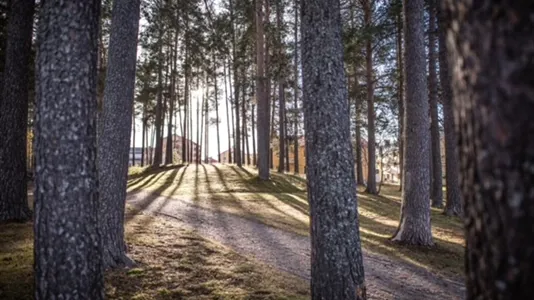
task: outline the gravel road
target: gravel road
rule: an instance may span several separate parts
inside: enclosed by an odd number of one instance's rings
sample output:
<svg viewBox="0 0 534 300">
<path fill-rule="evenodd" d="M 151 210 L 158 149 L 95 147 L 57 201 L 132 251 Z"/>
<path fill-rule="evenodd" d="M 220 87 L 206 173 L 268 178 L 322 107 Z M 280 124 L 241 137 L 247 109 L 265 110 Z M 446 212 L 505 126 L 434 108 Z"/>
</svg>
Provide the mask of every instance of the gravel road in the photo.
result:
<svg viewBox="0 0 534 300">
<path fill-rule="evenodd" d="M 165 216 L 183 224 L 187 227 L 196 230 L 200 235 L 219 242 L 233 249 L 244 256 L 251 257 L 262 262 L 305 279 L 310 280 L 310 238 L 271 227 L 264 224 L 226 213 L 202 208 L 195 205 L 190 200 L 180 199 L 176 196 L 170 197 L 155 195 L 148 192 L 139 192 L 128 195 L 127 202 L 134 207 L 148 213 L 154 213 Z M 462 282 L 438 276 L 422 268 L 379 254 L 369 252 L 364 250 L 364 264 L 367 288 L 370 299 L 413 300 L 422 299 L 427 300 L 462 299 L 464 295 L 464 287 Z"/>
</svg>

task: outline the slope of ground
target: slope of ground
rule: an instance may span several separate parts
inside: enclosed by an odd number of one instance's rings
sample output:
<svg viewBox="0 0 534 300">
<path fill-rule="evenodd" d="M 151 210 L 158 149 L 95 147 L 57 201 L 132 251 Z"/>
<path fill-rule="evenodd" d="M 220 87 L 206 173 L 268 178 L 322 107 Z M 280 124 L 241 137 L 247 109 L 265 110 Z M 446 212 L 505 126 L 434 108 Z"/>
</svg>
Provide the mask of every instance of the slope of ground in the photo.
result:
<svg viewBox="0 0 534 300">
<path fill-rule="evenodd" d="M 177 166 L 157 171 L 148 169 L 140 170 L 129 180 L 128 188 L 131 195 L 141 191 L 171 197 L 151 210 L 158 210 L 173 201 L 188 201 L 202 208 L 234 214 L 248 219 L 257 220 L 268 225 L 305 236 L 309 235 L 309 221 L 305 179 L 297 176 L 272 173 L 272 181 L 264 182 L 260 181 L 255 170 L 228 165 L 215 164 L 215 165 L 198 165 Z M 436 246 L 429 249 L 416 248 L 397 244 L 389 241 L 398 224 L 401 198 L 397 186 L 383 186 L 381 196 L 373 196 L 358 192 L 360 224 L 363 246 L 367 251 L 386 255 L 412 265 L 424 268 L 429 271 L 449 277 L 460 277 L 463 273 L 463 260 L 464 244 L 462 224 L 459 219 L 443 216 L 439 210 L 432 210 L 432 225 Z M 141 205 L 147 206 L 151 204 L 148 200 Z"/>
<path fill-rule="evenodd" d="M 107 273 L 106 284 L 107 299 L 130 299 L 145 300 L 184 299 L 188 300 L 219 299 L 255 299 L 259 300 L 276 299 L 309 299 L 308 284 L 303 280 L 244 257 L 221 245 L 204 238 L 175 222 L 159 217 L 137 214 L 129 209 L 126 228 L 128 245 L 131 257 L 139 264 L 133 269 Z M 32 275 L 33 253 L 32 224 L 0 224 L 0 300 L 16 300 L 33 299 L 33 279 Z"/>
</svg>

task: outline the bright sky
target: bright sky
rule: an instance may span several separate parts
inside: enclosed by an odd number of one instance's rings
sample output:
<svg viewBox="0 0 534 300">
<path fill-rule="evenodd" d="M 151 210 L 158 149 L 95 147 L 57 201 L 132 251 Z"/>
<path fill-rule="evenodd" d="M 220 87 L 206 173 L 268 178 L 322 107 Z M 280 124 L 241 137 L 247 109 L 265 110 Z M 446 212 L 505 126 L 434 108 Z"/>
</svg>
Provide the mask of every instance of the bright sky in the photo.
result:
<svg viewBox="0 0 534 300">
<path fill-rule="evenodd" d="M 229 148 L 228 137 L 228 120 L 226 117 L 226 106 L 223 77 L 218 79 L 219 93 L 219 113 L 220 147 L 222 153 Z M 192 102 L 193 114 L 192 140 L 196 143 L 197 130 L 201 129 L 196 127 L 197 117 L 196 113 L 197 103 L 201 108 L 202 97 L 202 93 L 205 93 L 204 88 L 196 91 L 192 91 L 191 98 Z M 209 138 L 208 143 L 208 155 L 217 160 L 217 134 L 216 125 L 214 125 L 208 126 L 209 130 L 208 134 Z M 142 147 L 142 126 L 141 117 L 137 116 L 135 124 L 135 147 Z M 209 119 L 217 117 L 214 109 L 209 114 Z M 250 131 L 249 142 L 250 151 L 252 154 L 252 137 Z M 167 121 L 164 126 L 165 130 L 164 138 L 167 136 Z M 181 136 L 180 127 L 178 127 L 177 134 Z M 133 133 L 131 142 L 133 142 Z M 204 142 L 202 142 L 203 148 L 204 146 Z"/>
</svg>

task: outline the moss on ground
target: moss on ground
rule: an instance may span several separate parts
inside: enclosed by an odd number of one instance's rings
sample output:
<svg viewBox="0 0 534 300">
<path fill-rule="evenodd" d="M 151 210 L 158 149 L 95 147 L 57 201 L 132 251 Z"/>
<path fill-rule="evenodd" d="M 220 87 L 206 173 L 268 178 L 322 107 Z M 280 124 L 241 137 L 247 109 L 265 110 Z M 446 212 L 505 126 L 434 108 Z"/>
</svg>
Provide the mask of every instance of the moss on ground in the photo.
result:
<svg viewBox="0 0 534 300">
<path fill-rule="evenodd" d="M 258 178 L 257 171 L 251 168 L 242 168 L 232 165 L 188 165 L 156 172 L 130 180 L 128 186 L 130 192 L 143 191 L 194 201 L 200 207 L 231 213 L 250 219 L 255 219 L 274 227 L 304 235 L 309 235 L 309 221 L 305 179 L 295 175 L 272 173 L 270 181 L 263 181 Z M 358 196 L 361 235 L 363 246 L 368 251 L 381 253 L 408 263 L 423 267 L 435 273 L 446 275 L 458 276 L 463 274 L 464 248 L 463 228 L 460 219 L 444 216 L 440 210 L 432 209 L 432 229 L 436 245 L 431 248 L 424 248 L 401 245 L 391 242 L 390 238 L 398 225 L 401 197 L 398 186 L 383 185 L 381 195 L 376 196 L 363 193 L 363 189 L 359 189 Z"/>
<path fill-rule="evenodd" d="M 238 299 L 309 299 L 308 283 L 300 279 L 248 259 L 214 242 L 204 239 L 193 232 L 180 227 L 177 223 L 158 217 L 137 214 L 129 209 L 126 224 L 127 241 L 131 257 L 139 264 L 136 268 L 109 272 L 106 276 L 106 289 L 107 299 L 162 299 L 181 299 L 188 300 L 219 299 L 223 300 Z M 0 299 L 11 300 L 33 299 L 33 279 L 32 275 L 33 253 L 32 224 L 2 224 L 0 228 Z"/>
</svg>

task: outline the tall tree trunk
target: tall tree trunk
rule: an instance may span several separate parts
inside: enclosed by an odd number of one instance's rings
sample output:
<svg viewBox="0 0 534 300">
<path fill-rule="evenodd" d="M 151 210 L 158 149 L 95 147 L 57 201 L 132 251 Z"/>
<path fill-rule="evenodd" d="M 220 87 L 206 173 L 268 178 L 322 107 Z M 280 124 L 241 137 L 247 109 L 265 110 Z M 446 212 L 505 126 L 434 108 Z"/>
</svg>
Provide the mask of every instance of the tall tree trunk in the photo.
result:
<svg viewBox="0 0 534 300">
<path fill-rule="evenodd" d="M 0 98 L 4 99 L 0 103 L 0 136 L 2 141 L 0 148 L 0 222 L 9 221 L 28 221 L 31 217 L 31 212 L 28 206 L 27 191 L 27 131 L 28 117 L 30 69 L 31 45 L 34 6 L 35 0 L 18 0 L 10 2 L 10 9 L 8 13 L 7 37 L 3 81 L 0 81 L 0 87 L 3 83 Z"/>
<path fill-rule="evenodd" d="M 355 97 L 355 128 L 356 150 L 356 175 L 357 185 L 363 186 L 365 183 L 363 172 L 363 160 L 362 149 L 361 126 L 361 107 L 362 103 L 359 97 L 360 93 L 359 92 L 359 82 L 357 77 L 355 77 L 354 83 L 355 93 L 354 91 Z"/>
<path fill-rule="evenodd" d="M 285 166 L 285 140 L 286 142 L 285 133 L 285 104 L 284 89 L 283 84 L 280 79 L 278 83 L 278 88 L 279 94 L 278 92 L 279 104 L 279 159 L 278 172 L 283 174 Z"/>
<path fill-rule="evenodd" d="M 124 217 L 128 168 L 128 151 L 130 143 L 130 129 L 132 125 L 131 119 L 135 89 L 138 24 L 140 9 L 140 1 L 115 0 L 113 6 L 109 53 L 109 60 L 106 78 L 100 138 L 98 148 L 98 169 L 100 188 L 99 215 L 99 229 L 102 235 L 103 251 L 103 262 L 105 268 L 113 268 L 121 266 L 131 266 L 132 262 L 126 255 L 126 245 L 124 239 Z"/>
<path fill-rule="evenodd" d="M 231 142 L 232 133 L 231 128 L 233 128 L 233 117 L 231 121 L 230 122 L 229 112 L 231 109 L 231 105 L 228 99 L 228 95 L 230 94 L 231 96 L 231 90 L 228 94 L 227 83 L 226 62 L 223 63 L 224 80 L 225 89 L 226 111 L 227 129 L 228 133 L 228 162 L 232 164 L 232 140 Z M 221 162 L 220 159 L 219 162 Z"/>
<path fill-rule="evenodd" d="M 214 82 L 215 96 L 215 101 L 216 121 L 217 149 L 218 157 L 217 155 L 218 161 L 219 162 L 221 162 L 221 158 L 220 137 L 220 129 L 219 127 L 220 123 L 219 112 L 218 85 L 218 78 L 217 67 L 215 66 Z M 214 60 L 215 62 L 215 57 Z"/>
<path fill-rule="evenodd" d="M 534 41 L 531 36 L 534 24 L 532 2 L 516 1 L 446 1 L 447 15 L 452 18 L 449 24 L 447 38 L 454 96 L 454 111 L 460 161 L 461 187 L 465 212 L 467 299 L 530 299 L 534 290 L 534 268 L 533 263 L 534 237 L 531 232 L 534 219 L 534 122 L 532 115 L 534 108 L 534 66 L 532 59 L 534 52 Z"/>
<path fill-rule="evenodd" d="M 257 167 L 257 161 L 256 142 L 256 133 L 255 114 L 255 105 L 256 104 L 252 103 L 251 108 L 251 116 L 252 138 L 253 166 Z"/>
<path fill-rule="evenodd" d="M 430 217 L 429 185 L 430 175 L 430 153 L 429 108 L 427 89 L 425 49 L 425 39 L 423 22 L 424 8 L 424 0 L 404 0 L 403 5 L 404 13 L 405 53 L 404 51 L 406 87 L 405 115 L 404 176 L 404 184 L 402 197 L 401 216 L 399 226 L 392 240 L 407 244 L 427 246 L 433 245 Z"/>
<path fill-rule="evenodd" d="M 100 1 L 77 0 L 60 6 L 56 1 L 41 1 L 38 34 L 36 108 L 36 172 L 34 240 L 35 268 L 34 276 L 35 284 L 35 300 L 54 299 L 104 299 L 104 269 L 102 265 L 102 255 L 101 232 L 98 228 L 97 216 L 100 203 L 96 160 L 97 64 Z M 123 164 L 128 162 L 128 147 L 122 151 Z M 130 120 L 131 114 L 125 113 L 123 119 Z M 31 4 L 16 0 L 13 4 Z M 126 134 L 129 138 L 130 127 L 126 127 Z"/>
<path fill-rule="evenodd" d="M 442 91 L 443 114 L 445 139 L 446 191 L 446 205 L 443 213 L 450 216 L 461 216 L 463 211 L 462 207 L 460 183 L 459 178 L 459 159 L 456 147 L 457 136 L 455 130 L 452 97 L 451 75 L 449 71 L 448 58 L 446 44 L 446 22 L 444 13 L 438 5 L 439 33 L 439 56 L 440 72 L 439 72 Z"/>
<path fill-rule="evenodd" d="M 256 85 L 258 102 L 257 106 L 258 136 L 258 162 L 259 178 L 262 180 L 269 180 L 270 173 L 269 162 L 270 143 L 269 120 L 269 101 L 267 93 L 266 95 L 265 64 L 265 51 L 263 10 L 264 0 L 257 0 L 255 9 L 256 35 L 256 55 L 257 64 Z"/>
<path fill-rule="evenodd" d="M 436 44 L 436 0 L 428 0 L 429 2 L 429 47 L 428 53 L 429 59 L 429 74 L 428 78 L 430 111 L 431 121 L 431 163 L 432 161 L 431 191 L 432 207 L 443 208 L 443 194 L 442 171 L 440 144 L 440 136 L 438 114 L 438 106 L 437 99 L 438 95 L 436 65 L 437 61 Z"/>
<path fill-rule="evenodd" d="M 141 150 L 142 148 L 141 155 L 141 166 L 143 167 L 145 164 L 145 144 L 146 126 L 145 116 L 145 112 L 143 109 L 142 131 L 142 141 Z"/>
<path fill-rule="evenodd" d="M 398 117 L 399 131 L 398 135 L 399 159 L 399 173 L 400 185 L 399 190 L 403 191 L 402 190 L 403 186 L 403 168 L 404 146 L 404 132 L 403 134 L 404 126 L 404 76 L 403 53 L 402 44 L 403 40 L 402 33 L 403 28 L 402 25 L 402 11 L 399 11 L 396 17 L 396 23 L 397 31 L 396 35 L 397 45 L 397 67 L 399 72 L 397 89 L 398 95 L 398 108 L 399 106 Z"/>
<path fill-rule="evenodd" d="M 207 163 L 209 162 L 209 110 L 209 102 L 208 104 L 209 96 L 209 90 L 208 81 L 206 77 L 206 100 L 204 106 L 204 133 L 205 141 L 203 149 L 204 151 L 205 156 L 204 158 L 204 162 Z"/>
<path fill-rule="evenodd" d="M 132 131 L 132 158 L 132 166 L 135 166 L 135 137 L 136 133 L 135 126 L 135 111 L 133 111 L 132 116 L 132 125 L 131 123 Z"/>
<path fill-rule="evenodd" d="M 201 136 L 200 137 L 202 128 L 200 127 L 202 123 L 200 119 L 199 100 L 197 96 L 196 103 L 196 144 L 195 149 L 196 147 L 196 153 L 194 159 L 195 159 L 195 163 L 198 164 L 200 163 L 201 156 L 199 147 L 201 142 L 200 140 Z M 202 95 L 202 107 L 204 104 L 204 95 Z"/>
<path fill-rule="evenodd" d="M 277 48 L 278 88 L 279 114 L 279 159 L 278 172 L 283 174 L 286 160 L 286 146 L 285 113 L 285 102 L 284 79 L 282 73 L 282 56 L 283 52 L 282 45 L 282 32 L 281 34 L 282 26 L 282 7 L 281 0 L 276 0 L 276 9 L 277 31 Z"/>
<path fill-rule="evenodd" d="M 237 43 L 236 39 L 235 16 L 233 2 L 234 1 L 230 0 L 230 8 L 232 27 L 232 41 L 233 63 L 233 75 L 235 110 L 235 132 L 234 136 L 235 148 L 234 158 L 236 163 L 238 167 L 242 167 L 242 159 L 240 150 L 241 148 L 240 138 L 241 134 L 240 129 L 239 104 L 239 96 L 238 73 L 238 61 L 236 51 Z"/>
<path fill-rule="evenodd" d="M 313 300 L 328 299 L 348 299 L 361 300 L 366 299 L 366 292 L 359 229 L 355 175 L 351 141 L 348 97 L 343 59 L 342 29 L 339 0 L 327 0 L 319 1 L 301 0 L 302 26 L 303 101 L 304 105 L 308 191 L 308 199 L 310 206 L 312 255 L 311 256 L 311 295 Z"/>
<path fill-rule="evenodd" d="M 159 37 L 158 44 L 159 42 L 158 68 L 158 78 L 157 99 L 156 110 L 155 123 L 155 127 L 156 143 L 153 164 L 153 166 L 159 167 L 162 163 L 162 141 L 161 137 L 163 125 L 163 94 L 163 65 L 162 61 L 163 53 L 162 54 L 163 46 L 163 34 L 160 29 Z"/>
<path fill-rule="evenodd" d="M 246 87 L 244 83 L 247 81 L 245 67 L 243 67 L 242 72 L 242 80 L 243 84 L 241 85 L 242 91 L 241 93 L 242 97 L 242 103 L 241 101 L 242 109 L 242 152 L 241 150 L 243 163 L 248 164 L 249 164 L 249 159 L 246 155 L 247 139 L 248 131 L 247 133 L 247 129 L 246 102 Z"/>
<path fill-rule="evenodd" d="M 294 123 L 294 173 L 297 174 L 299 173 L 299 143 L 298 126 L 299 122 L 298 91 L 298 57 L 298 53 L 299 49 L 298 44 L 298 19 L 299 5 L 298 0 L 295 0 L 294 5 L 295 3 L 294 11 L 295 9 L 294 22 L 294 41 L 295 45 L 294 54 L 294 90 L 294 110 L 295 108 Z"/>
<path fill-rule="evenodd" d="M 289 123 L 288 120 L 287 115 L 287 111 L 288 110 L 284 109 L 284 135 L 285 141 L 284 143 L 286 147 L 285 148 L 285 171 L 288 172 L 290 171 L 289 152 L 288 132 Z"/>
<path fill-rule="evenodd" d="M 232 136 L 234 140 L 233 142 L 234 142 L 232 146 L 234 155 L 233 158 L 233 163 L 237 163 L 236 156 L 237 155 L 236 152 L 238 151 L 236 147 L 236 141 L 237 135 L 236 128 L 236 124 L 234 121 L 234 110 L 232 106 L 232 104 L 230 104 L 231 114 L 232 134 Z M 230 94 L 233 95 L 235 94 L 233 93 L 232 92 L 232 85 L 229 85 Z M 231 71 L 229 67 L 229 74 L 230 72 Z M 235 87 L 234 85 L 234 89 L 235 91 Z"/>
<path fill-rule="evenodd" d="M 366 192 L 372 194 L 377 194 L 376 175 L 376 150 L 375 127 L 374 95 L 373 63 L 372 42 L 372 38 L 370 34 L 366 40 L 366 75 L 368 122 L 368 175 Z M 370 30 L 372 23 L 372 0 L 364 0 L 364 20 L 366 28 Z"/>
<path fill-rule="evenodd" d="M 189 85 L 190 75 L 188 61 L 188 56 L 187 39 L 185 43 L 186 44 L 185 55 L 185 75 L 184 82 L 185 80 L 184 87 L 184 109 L 183 128 L 184 132 L 182 136 L 182 163 L 186 163 L 188 160 L 188 145 L 187 141 L 188 133 L 188 128 L 187 123 L 188 117 L 189 93 Z"/>
<path fill-rule="evenodd" d="M 165 160 L 165 164 L 173 164 L 173 150 L 174 140 L 172 132 L 173 126 L 172 118 L 174 113 L 175 91 L 175 81 L 176 63 L 177 59 L 174 55 L 177 44 L 178 35 L 176 32 L 176 36 L 174 39 L 174 45 L 171 47 L 170 52 L 171 68 L 170 81 L 169 96 L 170 94 L 169 103 L 169 120 L 167 126 L 167 139 Z M 172 39 L 172 33 L 171 36 Z"/>
</svg>

